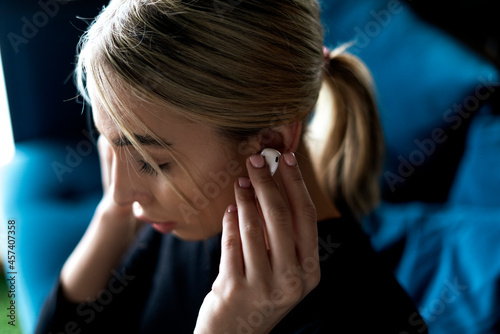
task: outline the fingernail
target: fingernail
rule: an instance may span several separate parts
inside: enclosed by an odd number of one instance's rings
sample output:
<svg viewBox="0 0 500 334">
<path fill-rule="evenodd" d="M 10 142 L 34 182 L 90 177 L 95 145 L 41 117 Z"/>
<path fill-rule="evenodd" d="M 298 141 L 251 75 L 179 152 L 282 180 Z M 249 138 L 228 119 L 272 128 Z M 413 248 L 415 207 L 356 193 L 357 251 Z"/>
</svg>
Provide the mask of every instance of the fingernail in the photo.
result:
<svg viewBox="0 0 500 334">
<path fill-rule="evenodd" d="M 138 202 L 134 201 L 132 206 L 133 212 L 135 216 L 142 216 L 144 212 L 143 208 L 141 206 Z"/>
<path fill-rule="evenodd" d="M 233 204 L 232 204 L 228 206 L 227 211 L 229 213 L 237 212 L 237 206 Z"/>
<path fill-rule="evenodd" d="M 284 154 L 284 159 L 287 165 L 290 166 L 296 166 L 297 164 L 296 158 L 293 152 L 288 152 Z"/>
<path fill-rule="evenodd" d="M 259 155 L 253 155 L 250 157 L 250 161 L 253 167 L 256 168 L 260 168 L 264 167 L 265 163 L 264 157 L 262 155 L 258 154 Z"/>
<path fill-rule="evenodd" d="M 238 183 L 241 188 L 250 188 L 251 184 L 250 180 L 246 177 L 239 177 L 238 179 Z"/>
</svg>

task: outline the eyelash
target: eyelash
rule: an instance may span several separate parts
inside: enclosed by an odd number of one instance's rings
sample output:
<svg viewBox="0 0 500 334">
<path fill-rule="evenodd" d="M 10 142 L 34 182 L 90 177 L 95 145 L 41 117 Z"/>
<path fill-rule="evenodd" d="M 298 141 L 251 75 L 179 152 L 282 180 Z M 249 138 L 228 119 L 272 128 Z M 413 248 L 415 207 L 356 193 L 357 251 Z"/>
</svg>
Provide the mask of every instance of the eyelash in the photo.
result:
<svg viewBox="0 0 500 334">
<path fill-rule="evenodd" d="M 142 160 L 141 160 L 138 162 L 142 165 L 139 171 L 147 175 L 152 175 L 157 176 L 157 173 L 150 164 Z M 159 168 L 163 171 L 168 171 L 169 167 L 170 167 L 169 163 L 167 163 L 159 165 Z"/>
</svg>

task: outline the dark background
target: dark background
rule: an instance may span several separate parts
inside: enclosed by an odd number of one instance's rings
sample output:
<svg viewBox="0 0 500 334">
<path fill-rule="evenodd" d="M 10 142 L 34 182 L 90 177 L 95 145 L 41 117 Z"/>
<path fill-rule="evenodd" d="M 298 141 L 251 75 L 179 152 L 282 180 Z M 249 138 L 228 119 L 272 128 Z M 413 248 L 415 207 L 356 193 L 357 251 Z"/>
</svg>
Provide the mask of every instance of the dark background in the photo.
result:
<svg viewBox="0 0 500 334">
<path fill-rule="evenodd" d="M 96 150 L 75 157 L 75 150 L 89 141 L 83 133 L 86 129 L 86 118 L 81 105 L 73 101 L 77 93 L 71 79 L 79 37 L 85 30 L 89 21 L 77 17 L 93 18 L 108 0 L 80 0 L 66 1 L 47 23 L 16 52 L 7 37 L 9 33 L 21 34 L 24 17 L 30 22 L 41 9 L 39 3 L 54 3 L 55 0 L 0 0 L 0 43 L 17 153 L 12 163 L 0 170 L 0 207 L 9 209 L 6 214 L 23 222 L 19 226 L 16 252 L 22 260 L 19 264 L 23 279 L 19 281 L 19 311 L 28 333 L 33 328 L 42 304 L 62 265 L 84 232 L 101 196 L 100 172 Z M 457 131 L 448 133 L 450 138 L 395 190 L 385 194 L 386 211 L 382 209 L 374 219 L 370 234 L 375 245 L 391 267 L 399 267 L 399 278 L 419 306 L 433 308 L 442 296 L 443 282 L 464 273 L 491 290 L 469 289 L 462 292 L 461 300 L 469 304 L 461 309 L 461 302 L 446 305 L 446 309 L 430 325 L 438 328 L 435 332 L 457 332 L 449 327 L 471 321 L 470 306 L 492 317 L 498 314 L 487 310 L 497 292 L 496 288 L 500 270 L 495 269 L 498 240 L 498 212 L 488 211 L 482 206 L 486 203 L 498 209 L 499 163 L 492 158 L 499 157 L 494 134 L 499 133 L 495 127 L 489 134 L 480 127 L 474 128 L 473 149 L 467 151 L 462 162 L 470 119 Z M 389 27 L 361 53 L 379 80 L 385 99 L 398 102 L 385 107 L 388 142 L 392 143 L 388 171 L 398 172 L 398 154 L 407 158 L 417 149 L 412 139 L 426 139 L 434 128 L 444 126 L 442 116 L 446 109 L 474 94 L 479 75 L 491 75 L 498 96 L 498 74 L 492 74 L 492 67 L 466 52 L 433 29 L 425 29 L 424 36 L 414 32 L 417 26 L 409 12 L 403 11 Z M 500 68 L 500 28 L 496 0 L 459 0 L 453 1 L 401 0 L 414 8 L 423 19 L 444 30 Z M 373 20 L 369 10 L 386 9 L 388 0 L 321 0 L 329 11 L 332 28 L 338 35 L 332 37 L 331 46 L 344 41 L 340 33 L 346 32 L 345 38 L 352 38 L 354 30 Z M 58 178 L 53 163 L 69 166 L 71 171 Z M 467 215 L 461 210 L 464 203 L 478 208 Z M 477 119 L 488 118 L 494 126 L 499 117 L 481 114 Z M 436 204 L 445 203 L 444 209 L 435 216 Z M 460 317 L 453 315 L 454 310 L 465 310 L 464 314 Z M 465 168 L 456 176 L 456 170 L 465 163 Z M 454 194 L 453 202 L 448 199 L 448 193 Z M 419 124 L 407 121 L 407 116 Z M 450 191 L 457 185 L 460 191 Z M 485 103 L 494 104 L 491 98 Z M 482 331 L 476 327 L 471 332 Z"/>
<path fill-rule="evenodd" d="M 422 18 L 431 23 L 446 31 L 462 41 L 474 50 L 492 61 L 500 68 L 500 4 L 498 0 L 443 0 L 439 1 L 425 0 L 405 0 Z"/>
<path fill-rule="evenodd" d="M 14 138 L 16 143 L 29 140 L 43 138 L 65 139 L 83 136 L 80 132 L 86 128 L 86 120 L 81 111 L 82 105 L 74 102 L 77 92 L 72 79 L 77 45 L 80 37 L 86 29 L 89 21 L 81 18 L 93 18 L 108 1 L 104 0 L 40 1 L 45 4 L 58 3 L 57 7 L 51 7 L 52 16 L 40 26 L 28 31 L 29 34 L 23 34 L 23 28 L 27 21 L 33 23 L 36 14 L 44 11 L 37 0 L 0 0 L 0 44 L 2 48 L 2 59 Z M 17 49 L 12 46 L 12 34 L 22 37 L 28 36 L 25 43 L 17 45 Z M 42 19 L 47 16 L 37 16 Z"/>
<path fill-rule="evenodd" d="M 426 21 L 443 30 L 463 43 L 473 50 L 493 63 L 500 70 L 500 2 L 497 0 L 442 0 L 438 1 L 426 0 L 405 0 L 418 15 Z M 498 113 L 500 110 L 500 95 L 497 91 L 488 102 L 493 106 L 493 110 Z"/>
<path fill-rule="evenodd" d="M 10 105 L 14 136 L 16 142 L 43 137 L 73 136 L 85 129 L 83 117 L 75 116 L 81 113 L 80 106 L 72 100 L 77 94 L 71 78 L 76 51 L 66 45 L 76 45 L 79 37 L 85 29 L 88 21 L 78 19 L 77 15 L 91 19 L 108 0 L 74 0 L 60 7 L 66 15 L 57 15 L 49 21 L 27 45 L 19 45 L 19 53 L 12 52 L 7 35 L 8 31 L 19 33 L 22 25 L 20 18 L 29 13 L 39 11 L 38 1 L 30 0 L 1 0 L 0 5 L 0 42 L 3 47 L 3 62 Z M 440 1 L 422 0 L 402 0 L 410 5 L 424 19 L 451 34 L 500 68 L 500 22 L 498 1 L 490 0 L 444 0 Z M 31 80 L 26 78 L 26 72 L 33 78 L 53 77 L 66 78 L 57 84 L 37 85 Z M 67 17 L 74 17 L 69 24 Z M 22 111 L 29 110 L 29 116 Z M 55 54 L 54 50 L 61 50 Z M 49 111 L 46 106 L 51 106 Z"/>
</svg>

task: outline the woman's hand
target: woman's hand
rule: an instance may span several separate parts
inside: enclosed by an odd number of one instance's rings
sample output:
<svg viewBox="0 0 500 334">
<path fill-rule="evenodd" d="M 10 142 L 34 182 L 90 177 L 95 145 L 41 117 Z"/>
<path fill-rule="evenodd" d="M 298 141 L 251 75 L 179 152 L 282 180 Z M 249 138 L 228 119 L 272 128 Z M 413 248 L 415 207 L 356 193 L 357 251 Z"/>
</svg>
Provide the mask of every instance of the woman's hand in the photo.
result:
<svg viewBox="0 0 500 334">
<path fill-rule="evenodd" d="M 98 146 L 101 168 L 103 191 L 103 196 L 96 210 L 93 218 L 83 237 L 63 267 L 61 274 L 61 283 L 66 296 L 71 301 L 78 302 L 96 298 L 98 293 L 104 288 L 113 270 L 118 264 L 126 250 L 130 245 L 142 223 L 133 216 L 132 203 L 125 205 L 119 205 L 113 200 L 112 187 L 112 176 L 113 164 L 117 162 L 117 157 L 111 146 L 105 137 L 101 135 L 98 140 Z"/>
<path fill-rule="evenodd" d="M 223 221 L 222 249 L 219 275 L 213 284 L 212 291 L 207 295 L 199 312 L 195 333 L 267 333 L 305 296 L 319 283 L 320 275 L 318 254 L 316 210 L 304 183 L 294 155 L 286 152 L 282 158 L 279 169 L 287 199 L 283 196 L 260 155 L 255 155 L 246 160 L 250 179 L 241 177 L 235 184 L 235 194 L 237 206 L 231 205 L 226 212 Z"/>
<path fill-rule="evenodd" d="M 108 141 L 104 136 L 100 135 L 97 142 L 100 162 L 103 192 L 103 196 L 95 212 L 94 219 L 101 221 L 100 232 L 104 229 L 111 234 L 116 233 L 116 237 L 123 240 L 133 241 L 137 232 L 143 224 L 134 217 L 133 210 L 133 203 L 119 204 L 115 202 L 113 192 L 115 191 L 114 184 L 113 170 L 119 158 L 117 154 L 113 149 Z"/>
<path fill-rule="evenodd" d="M 121 205 L 115 202 L 113 198 L 114 185 L 113 170 L 114 166 L 119 158 L 106 138 L 102 135 L 100 135 L 97 143 L 100 161 L 102 185 L 103 187 L 103 197 L 95 213 L 103 216 L 111 229 L 113 227 L 109 225 L 117 225 L 117 228 L 124 229 L 124 227 L 128 227 L 133 234 L 138 229 L 142 223 L 136 220 L 133 214 L 133 207 L 132 203 L 123 204 Z"/>
</svg>

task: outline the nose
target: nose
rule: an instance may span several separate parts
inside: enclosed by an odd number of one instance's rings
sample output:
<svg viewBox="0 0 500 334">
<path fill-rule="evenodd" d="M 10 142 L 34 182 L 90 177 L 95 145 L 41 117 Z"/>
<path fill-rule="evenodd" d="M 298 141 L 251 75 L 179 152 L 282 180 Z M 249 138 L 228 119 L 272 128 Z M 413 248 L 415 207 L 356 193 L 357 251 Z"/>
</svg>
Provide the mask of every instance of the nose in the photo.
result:
<svg viewBox="0 0 500 334">
<path fill-rule="evenodd" d="M 133 202 L 138 201 L 142 202 L 146 201 L 149 196 L 147 187 L 145 187 L 144 182 L 140 177 L 140 176 L 133 166 L 133 162 L 126 157 L 120 157 L 115 154 L 113 161 L 113 166 L 112 168 L 110 189 L 114 200 L 118 205 L 132 205 Z"/>
</svg>

